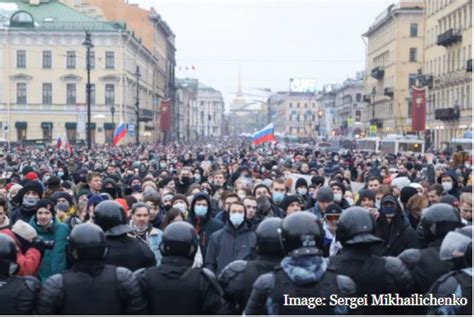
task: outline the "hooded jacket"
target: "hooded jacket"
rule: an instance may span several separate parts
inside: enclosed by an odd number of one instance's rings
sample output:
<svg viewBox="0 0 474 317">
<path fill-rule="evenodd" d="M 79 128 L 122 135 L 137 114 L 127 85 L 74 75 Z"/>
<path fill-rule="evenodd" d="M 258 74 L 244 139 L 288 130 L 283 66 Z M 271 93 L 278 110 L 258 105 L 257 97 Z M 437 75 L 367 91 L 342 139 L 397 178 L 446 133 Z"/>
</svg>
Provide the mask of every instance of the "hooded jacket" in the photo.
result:
<svg viewBox="0 0 474 317">
<path fill-rule="evenodd" d="M 236 260 L 250 260 L 255 258 L 256 234 L 250 229 L 245 221 L 236 229 L 231 223 L 229 219 L 225 224 L 224 228 L 214 233 L 211 237 L 205 258 L 205 267 L 218 274 L 224 269 L 226 265 Z"/>
<path fill-rule="evenodd" d="M 453 188 L 449 191 L 444 193 L 446 193 L 455 196 L 458 200 L 462 191 L 459 186 L 459 183 L 456 177 L 453 172 L 449 171 L 447 171 L 438 177 L 437 182 L 437 183 L 442 184 L 442 177 L 450 176 L 453 181 Z"/>
<path fill-rule="evenodd" d="M 400 205 L 397 202 L 395 215 L 393 217 L 391 223 L 389 223 L 386 216 L 381 211 L 376 223 L 376 235 L 385 241 L 385 243 L 381 243 L 379 247 L 376 248 L 377 255 L 384 256 L 397 256 L 402 252 L 407 249 L 420 247 L 418 237 L 415 230 L 410 225 L 404 216 Z"/>
<path fill-rule="evenodd" d="M 41 281 L 42 282 L 46 281 L 49 277 L 55 274 L 64 272 L 67 268 L 66 252 L 67 248 L 67 237 L 69 234 L 69 229 L 67 225 L 59 222 L 56 218 L 53 218 L 53 223 L 49 228 L 45 229 L 37 224 L 35 216 L 30 219 L 30 224 L 37 232 L 39 237 L 40 237 L 47 241 L 54 241 L 54 246 L 52 250 L 46 250 L 42 258 L 38 276 Z"/>
<path fill-rule="evenodd" d="M 199 237 L 199 243 L 203 257 L 205 257 L 209 241 L 213 233 L 223 228 L 223 223 L 216 219 L 212 218 L 211 211 L 211 201 L 209 197 L 206 193 L 197 193 L 193 198 L 190 209 L 189 213 L 188 222 L 195 228 L 197 233 Z M 196 216 L 195 211 L 195 204 L 198 199 L 200 200 L 205 199 L 208 204 L 208 211 L 205 217 L 200 217 Z"/>
</svg>

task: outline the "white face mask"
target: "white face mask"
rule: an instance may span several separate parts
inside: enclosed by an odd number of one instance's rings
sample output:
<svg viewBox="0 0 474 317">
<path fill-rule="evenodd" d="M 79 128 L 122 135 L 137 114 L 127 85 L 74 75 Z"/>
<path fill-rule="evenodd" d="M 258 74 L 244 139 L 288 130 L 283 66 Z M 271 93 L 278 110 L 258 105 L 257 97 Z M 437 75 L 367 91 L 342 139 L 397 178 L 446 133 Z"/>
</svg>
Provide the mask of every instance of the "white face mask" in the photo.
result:
<svg viewBox="0 0 474 317">
<path fill-rule="evenodd" d="M 237 228 L 238 227 L 243 223 L 244 219 L 244 214 L 240 213 L 234 213 L 230 215 L 229 219 L 232 224 Z"/>
<path fill-rule="evenodd" d="M 298 190 L 297 188 L 297 193 L 301 195 L 306 195 L 307 193 L 307 189 L 305 188 L 299 188 Z"/>
<path fill-rule="evenodd" d="M 335 193 L 334 196 L 334 201 L 339 203 L 340 202 L 342 201 L 342 194 L 340 193 Z"/>
<path fill-rule="evenodd" d="M 351 207 L 354 203 L 354 202 L 352 198 L 346 198 L 346 200 L 349 204 Z"/>
<path fill-rule="evenodd" d="M 448 191 L 452 190 L 453 186 L 453 183 L 451 182 L 442 182 L 442 186 L 444 190 L 450 192 Z"/>
<path fill-rule="evenodd" d="M 174 204 L 173 207 L 174 208 L 178 208 L 176 209 L 180 210 L 183 214 L 186 210 L 187 209 L 185 204 L 179 203 L 178 204 Z"/>
</svg>

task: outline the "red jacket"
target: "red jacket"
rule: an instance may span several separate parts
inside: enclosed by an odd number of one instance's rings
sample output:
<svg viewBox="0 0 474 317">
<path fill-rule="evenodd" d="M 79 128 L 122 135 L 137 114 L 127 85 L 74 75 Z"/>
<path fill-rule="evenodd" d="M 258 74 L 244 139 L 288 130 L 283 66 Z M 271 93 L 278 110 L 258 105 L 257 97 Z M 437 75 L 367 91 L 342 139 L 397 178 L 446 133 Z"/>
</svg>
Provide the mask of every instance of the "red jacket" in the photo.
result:
<svg viewBox="0 0 474 317">
<path fill-rule="evenodd" d="M 14 240 L 17 246 L 17 263 L 20 268 L 18 275 L 21 276 L 25 276 L 29 275 L 32 276 L 36 275 L 40 266 L 41 262 L 41 252 L 34 248 L 29 248 L 24 255 L 21 250 L 19 241 L 13 232 L 9 229 L 4 229 L 0 231 L 0 232 L 9 236 Z"/>
</svg>

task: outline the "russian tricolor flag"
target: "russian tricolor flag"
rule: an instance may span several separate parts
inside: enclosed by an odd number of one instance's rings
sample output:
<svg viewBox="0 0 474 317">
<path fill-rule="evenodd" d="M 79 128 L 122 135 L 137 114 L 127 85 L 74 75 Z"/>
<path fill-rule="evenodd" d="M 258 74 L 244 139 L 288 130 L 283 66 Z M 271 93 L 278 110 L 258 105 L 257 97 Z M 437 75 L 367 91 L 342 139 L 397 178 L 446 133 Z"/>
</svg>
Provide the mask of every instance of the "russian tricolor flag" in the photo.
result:
<svg viewBox="0 0 474 317">
<path fill-rule="evenodd" d="M 114 134 L 113 145 L 116 146 L 127 134 L 127 129 L 126 125 L 122 120 L 119 125 L 116 129 Z"/>
<path fill-rule="evenodd" d="M 271 123 L 265 127 L 261 130 L 257 132 L 253 135 L 253 139 L 252 143 L 256 145 L 267 142 L 277 141 L 274 135 L 274 127 L 273 123 Z"/>
</svg>

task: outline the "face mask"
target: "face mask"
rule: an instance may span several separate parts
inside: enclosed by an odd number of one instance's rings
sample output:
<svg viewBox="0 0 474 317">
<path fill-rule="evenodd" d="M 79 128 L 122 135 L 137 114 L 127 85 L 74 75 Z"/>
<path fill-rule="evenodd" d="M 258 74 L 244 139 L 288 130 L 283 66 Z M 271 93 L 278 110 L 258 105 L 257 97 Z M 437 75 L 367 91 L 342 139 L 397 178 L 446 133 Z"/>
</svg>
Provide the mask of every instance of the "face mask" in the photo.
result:
<svg viewBox="0 0 474 317">
<path fill-rule="evenodd" d="M 49 180 L 50 176 L 48 175 L 46 176 L 44 176 L 43 179 L 43 183 L 45 183 Z"/>
<path fill-rule="evenodd" d="M 201 180 L 201 175 L 199 174 L 194 174 L 194 177 L 195 181 L 200 182 Z"/>
<path fill-rule="evenodd" d="M 161 169 L 166 168 L 167 164 L 165 163 L 160 163 L 160 168 L 163 168 Z"/>
<path fill-rule="evenodd" d="M 453 183 L 451 182 L 444 182 L 443 181 L 442 186 L 444 190 L 450 192 L 448 191 L 452 190 L 453 187 Z"/>
<path fill-rule="evenodd" d="M 339 159 L 339 157 L 338 156 L 334 156 L 334 161 L 338 161 Z"/>
<path fill-rule="evenodd" d="M 64 172 L 59 171 L 58 174 L 59 178 L 60 177 L 64 176 Z"/>
<path fill-rule="evenodd" d="M 182 183 L 186 185 L 191 183 L 191 178 L 186 176 L 187 177 L 182 177 L 181 182 L 182 180 Z"/>
<path fill-rule="evenodd" d="M 279 204 L 283 201 L 285 195 L 283 193 L 279 192 L 273 192 L 272 195 L 272 201 L 273 199 L 274 203 Z"/>
<path fill-rule="evenodd" d="M 66 212 L 69 208 L 69 203 L 65 202 L 61 203 L 59 203 L 56 205 L 56 209 L 60 211 Z"/>
<path fill-rule="evenodd" d="M 144 233 L 148 228 L 148 226 L 147 225 L 141 226 L 136 225 L 134 224 L 133 226 L 135 230 L 139 233 Z"/>
<path fill-rule="evenodd" d="M 23 205 L 26 207 L 32 207 L 36 205 L 39 200 L 39 198 L 26 196 L 23 199 Z"/>
<path fill-rule="evenodd" d="M 394 215 L 396 211 L 396 207 L 382 207 L 380 211 L 386 215 Z"/>
<path fill-rule="evenodd" d="M 346 200 L 349 204 L 351 207 L 354 203 L 354 202 L 352 198 L 346 198 Z"/>
<path fill-rule="evenodd" d="M 132 191 L 135 192 L 141 192 L 141 190 L 142 188 L 140 184 L 135 184 L 137 185 L 132 185 Z"/>
<path fill-rule="evenodd" d="M 300 188 L 302 189 L 297 189 L 297 193 L 301 195 L 306 195 L 307 193 L 307 189 L 305 188 Z"/>
<path fill-rule="evenodd" d="M 203 217 L 207 215 L 208 207 L 206 206 L 195 206 L 194 211 L 195 209 L 195 214 L 200 217 Z"/>
<path fill-rule="evenodd" d="M 186 210 L 187 209 L 185 204 L 178 203 L 178 204 L 173 205 L 173 208 L 176 208 L 179 209 L 183 214 Z"/>
<path fill-rule="evenodd" d="M 116 197 L 116 190 L 113 188 L 105 188 L 104 187 L 103 192 L 110 194 L 114 200 Z"/>
<path fill-rule="evenodd" d="M 233 225 L 233 226 L 237 228 L 238 227 L 243 223 L 244 219 L 244 214 L 238 213 L 234 213 L 230 215 L 230 221 Z"/>
<path fill-rule="evenodd" d="M 341 202 L 342 200 L 342 194 L 340 193 L 336 193 L 338 194 L 334 194 L 334 201 L 337 202 Z"/>
</svg>

